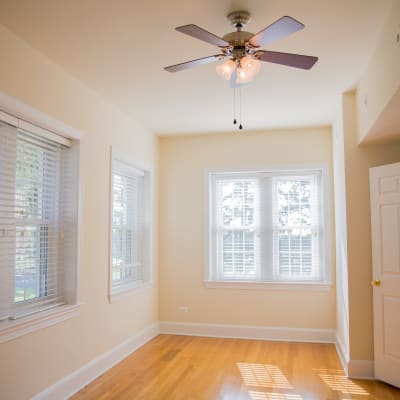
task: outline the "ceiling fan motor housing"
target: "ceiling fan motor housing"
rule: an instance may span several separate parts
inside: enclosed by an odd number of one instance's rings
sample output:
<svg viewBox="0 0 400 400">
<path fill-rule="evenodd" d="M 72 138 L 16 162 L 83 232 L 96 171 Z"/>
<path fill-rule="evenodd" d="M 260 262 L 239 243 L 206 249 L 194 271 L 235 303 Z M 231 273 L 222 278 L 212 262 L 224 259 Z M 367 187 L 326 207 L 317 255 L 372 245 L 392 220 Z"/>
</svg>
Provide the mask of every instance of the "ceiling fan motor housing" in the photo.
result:
<svg viewBox="0 0 400 400">
<path fill-rule="evenodd" d="M 245 27 L 250 20 L 250 13 L 246 11 L 235 11 L 228 14 L 227 18 L 230 24 L 232 25 L 236 28 L 240 30 Z"/>
<path fill-rule="evenodd" d="M 239 59 L 245 56 L 253 53 L 253 48 L 249 44 L 248 40 L 253 36 L 253 33 L 243 31 L 233 32 L 229 33 L 222 38 L 231 44 L 228 48 L 221 50 L 227 55 L 232 56 L 232 59 L 235 60 Z"/>
</svg>

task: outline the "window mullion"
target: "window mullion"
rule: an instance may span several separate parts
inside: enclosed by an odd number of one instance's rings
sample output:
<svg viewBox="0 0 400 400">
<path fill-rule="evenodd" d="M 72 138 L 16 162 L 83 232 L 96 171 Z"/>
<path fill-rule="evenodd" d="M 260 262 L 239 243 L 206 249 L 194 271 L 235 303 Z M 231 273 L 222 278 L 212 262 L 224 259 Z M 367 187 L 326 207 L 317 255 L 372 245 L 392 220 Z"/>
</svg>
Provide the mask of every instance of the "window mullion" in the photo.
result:
<svg viewBox="0 0 400 400">
<path fill-rule="evenodd" d="M 272 280 L 273 274 L 273 240 L 272 207 L 272 197 L 271 178 L 266 176 L 260 180 L 261 193 L 260 210 L 260 240 L 261 244 L 260 249 L 260 264 L 261 280 L 264 281 Z"/>
</svg>

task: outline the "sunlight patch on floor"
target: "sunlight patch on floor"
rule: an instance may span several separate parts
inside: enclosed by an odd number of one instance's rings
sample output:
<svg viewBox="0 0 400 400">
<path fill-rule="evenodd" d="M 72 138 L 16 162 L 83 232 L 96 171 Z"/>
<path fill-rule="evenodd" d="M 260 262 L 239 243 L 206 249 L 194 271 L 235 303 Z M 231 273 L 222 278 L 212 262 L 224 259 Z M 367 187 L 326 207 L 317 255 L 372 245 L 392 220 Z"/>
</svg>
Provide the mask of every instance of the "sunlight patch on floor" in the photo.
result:
<svg viewBox="0 0 400 400">
<path fill-rule="evenodd" d="M 273 365 L 254 364 L 248 363 L 236 363 L 239 369 L 243 379 L 245 385 L 248 386 L 264 387 L 268 387 L 276 389 L 293 389 L 292 385 L 288 381 L 281 371 L 277 366 Z"/>
<path fill-rule="evenodd" d="M 300 395 L 296 394 L 274 393 L 270 393 L 255 391 L 248 391 L 251 400 L 303 400 L 303 399 Z"/>
<path fill-rule="evenodd" d="M 339 391 L 345 394 L 359 395 L 363 395 L 367 396 L 370 394 L 363 388 L 344 376 L 335 375 L 329 374 L 317 374 L 330 389 L 335 391 Z"/>
<path fill-rule="evenodd" d="M 332 369 L 322 368 L 316 369 L 318 368 L 313 368 L 314 371 L 318 374 L 324 374 L 341 376 L 345 376 L 344 370 L 342 369 Z M 344 400 L 343 398 L 342 400 Z"/>
</svg>

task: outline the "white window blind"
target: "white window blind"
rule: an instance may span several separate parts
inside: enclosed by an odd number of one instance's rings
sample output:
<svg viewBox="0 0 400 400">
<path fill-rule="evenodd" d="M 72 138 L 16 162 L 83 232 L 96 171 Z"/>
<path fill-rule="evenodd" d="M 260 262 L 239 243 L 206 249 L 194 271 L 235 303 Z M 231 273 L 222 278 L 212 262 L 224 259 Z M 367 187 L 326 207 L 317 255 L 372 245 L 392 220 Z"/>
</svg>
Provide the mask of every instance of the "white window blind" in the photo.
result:
<svg viewBox="0 0 400 400">
<path fill-rule="evenodd" d="M 116 159 L 113 159 L 112 176 L 112 211 L 111 222 L 112 226 L 111 239 L 111 293 L 120 291 L 146 281 L 147 275 L 145 268 L 145 256 L 144 252 L 145 240 L 145 172 L 129 165 Z"/>
<path fill-rule="evenodd" d="M 0 293 L 0 319 L 13 319 L 62 304 L 65 300 L 64 291 L 64 283 L 65 269 L 63 252 L 64 224 L 64 209 L 72 203 L 66 190 L 71 180 L 70 158 L 67 154 L 68 150 L 66 146 L 48 138 L 0 122 Z"/>
<path fill-rule="evenodd" d="M 209 258 L 208 279 L 212 281 L 266 281 L 291 282 L 306 281 L 321 282 L 326 280 L 325 236 L 321 170 L 274 171 L 210 173 L 209 178 L 210 198 L 209 211 Z"/>
</svg>

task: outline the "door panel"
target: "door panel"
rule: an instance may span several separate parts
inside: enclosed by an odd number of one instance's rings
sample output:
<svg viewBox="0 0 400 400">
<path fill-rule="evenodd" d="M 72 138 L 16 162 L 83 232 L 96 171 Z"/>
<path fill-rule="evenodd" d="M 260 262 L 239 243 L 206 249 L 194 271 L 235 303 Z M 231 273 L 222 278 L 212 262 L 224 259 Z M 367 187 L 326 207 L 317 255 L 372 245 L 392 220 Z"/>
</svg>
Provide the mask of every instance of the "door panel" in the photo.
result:
<svg viewBox="0 0 400 400">
<path fill-rule="evenodd" d="M 370 170 L 371 212 L 372 252 L 373 268 L 374 342 L 375 377 L 400 388 L 400 163 L 372 168 Z"/>
<path fill-rule="evenodd" d="M 400 237 L 399 230 L 400 222 L 399 224 L 400 216 L 400 206 L 388 205 L 381 205 L 381 243 L 382 271 L 387 272 L 393 272 L 398 273 L 400 269 L 400 253 L 399 249 Z"/>
</svg>

